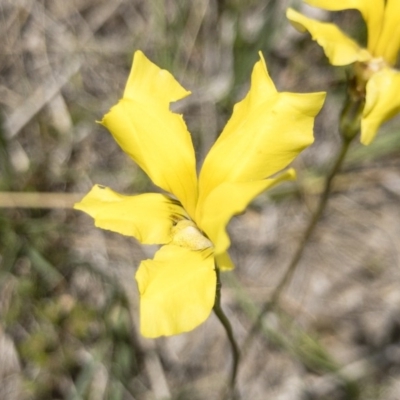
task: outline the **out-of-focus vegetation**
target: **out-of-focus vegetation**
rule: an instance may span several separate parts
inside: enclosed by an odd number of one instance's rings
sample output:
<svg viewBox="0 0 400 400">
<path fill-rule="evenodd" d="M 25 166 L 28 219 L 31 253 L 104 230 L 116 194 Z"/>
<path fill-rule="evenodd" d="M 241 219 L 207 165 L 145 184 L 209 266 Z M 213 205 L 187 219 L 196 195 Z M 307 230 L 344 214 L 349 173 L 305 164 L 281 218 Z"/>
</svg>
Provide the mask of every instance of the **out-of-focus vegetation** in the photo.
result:
<svg viewBox="0 0 400 400">
<path fill-rule="evenodd" d="M 344 97 L 346 70 L 329 66 L 320 48 L 306 36 L 295 32 L 284 17 L 287 6 L 302 7 L 300 1 L 254 0 L 201 0 L 196 2 L 165 0 L 0 0 L 0 100 L 1 111 L 0 147 L 0 400 L 91 399 L 218 399 L 227 381 L 232 356 L 223 330 L 214 316 L 192 333 L 164 339 L 144 340 L 138 333 L 138 299 L 133 275 L 140 260 L 150 256 L 154 249 L 142 248 L 133 240 L 95 229 L 89 218 L 69 207 L 97 182 L 127 194 L 156 189 L 119 148 L 105 129 L 95 123 L 121 96 L 135 49 L 142 49 L 150 59 L 169 71 L 194 94 L 173 107 L 183 114 L 193 136 L 199 163 L 230 116 L 234 104 L 245 95 L 258 51 L 263 51 L 276 86 L 281 90 L 299 92 L 328 90 L 328 100 L 315 126 L 316 143 L 295 163 L 299 180 L 260 197 L 247 213 L 231 222 L 232 254 L 238 269 L 223 276 L 222 305 L 231 321 L 238 340 L 242 344 L 261 306 L 266 302 L 288 263 L 321 190 L 323 177 L 338 146 L 338 117 Z M 266 314 L 263 328 L 245 354 L 239 371 L 238 389 L 243 399 L 323 399 L 398 400 L 400 391 L 400 279 L 399 266 L 400 124 L 398 119 L 384 126 L 375 142 L 367 148 L 355 143 L 341 174 L 337 177 L 329 207 L 281 303 L 280 311 Z M 361 39 L 366 32 L 360 16 L 351 11 L 334 14 L 335 21 Z"/>
</svg>

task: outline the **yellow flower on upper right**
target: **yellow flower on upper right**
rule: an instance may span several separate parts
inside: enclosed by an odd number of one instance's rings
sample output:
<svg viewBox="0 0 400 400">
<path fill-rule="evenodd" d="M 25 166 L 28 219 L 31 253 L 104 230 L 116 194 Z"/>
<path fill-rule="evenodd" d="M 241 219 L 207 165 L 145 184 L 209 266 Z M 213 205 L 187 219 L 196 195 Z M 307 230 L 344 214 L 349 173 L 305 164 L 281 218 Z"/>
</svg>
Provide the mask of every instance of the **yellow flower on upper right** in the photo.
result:
<svg viewBox="0 0 400 400">
<path fill-rule="evenodd" d="M 332 65 L 341 66 L 354 64 L 354 68 L 358 93 L 366 99 L 361 120 L 361 142 L 366 145 L 370 144 L 375 137 L 380 125 L 400 112 L 400 72 L 394 68 L 397 61 L 400 48 L 400 0 L 304 0 L 309 5 L 332 11 L 337 11 L 347 9 L 356 9 L 360 11 L 367 25 L 368 31 L 368 39 L 367 48 L 362 47 L 338 28 L 335 24 L 322 22 L 307 17 L 289 8 L 286 15 L 296 29 L 303 32 L 308 31 L 314 40 L 321 46 Z"/>
</svg>

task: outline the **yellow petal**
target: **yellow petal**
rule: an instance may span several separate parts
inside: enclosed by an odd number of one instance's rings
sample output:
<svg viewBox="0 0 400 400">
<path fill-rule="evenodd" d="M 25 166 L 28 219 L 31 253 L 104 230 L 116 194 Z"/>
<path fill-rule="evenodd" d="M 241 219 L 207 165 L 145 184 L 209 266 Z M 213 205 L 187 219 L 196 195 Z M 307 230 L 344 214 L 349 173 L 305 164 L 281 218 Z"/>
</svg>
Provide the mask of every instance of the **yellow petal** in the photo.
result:
<svg viewBox="0 0 400 400">
<path fill-rule="evenodd" d="M 305 16 L 289 8 L 286 13 L 287 17 L 291 22 L 295 28 L 302 32 L 307 31 L 311 34 L 312 38 L 322 47 L 331 64 L 339 66 L 347 65 L 359 61 L 366 61 L 372 58 L 367 50 L 362 48 L 353 40 L 341 31 L 335 24 L 320 22 Z"/>
<path fill-rule="evenodd" d="M 141 332 L 144 336 L 152 338 L 164 335 L 173 335 L 189 331 L 195 328 L 207 319 L 211 312 L 214 304 L 216 291 L 216 276 L 212 249 L 207 249 L 200 251 L 194 251 L 174 245 L 165 245 L 156 254 L 154 260 L 146 260 L 142 262 L 136 274 L 136 278 L 140 294 L 140 316 Z"/>
<path fill-rule="evenodd" d="M 276 178 L 249 182 L 234 182 L 236 183 L 226 182 L 221 184 L 211 192 L 205 200 L 199 213 L 197 221 L 199 226 L 208 236 L 214 245 L 214 251 L 216 255 L 224 253 L 230 245 L 230 240 L 226 231 L 226 227 L 232 217 L 242 212 L 255 197 L 265 190 L 285 180 L 296 178 L 295 177 L 294 169 L 291 169 L 281 174 Z"/>
<path fill-rule="evenodd" d="M 400 72 L 390 68 L 385 68 L 372 75 L 367 84 L 366 89 L 366 102 L 361 123 L 361 142 L 366 145 L 370 144 L 375 137 L 380 125 L 400 112 Z"/>
<path fill-rule="evenodd" d="M 335 11 L 349 9 L 356 9 L 360 11 L 367 24 L 368 30 L 368 50 L 375 55 L 374 50 L 380 35 L 384 11 L 384 0 L 305 0 L 307 4 L 317 7 L 332 11 Z"/>
<path fill-rule="evenodd" d="M 284 168 L 305 148 L 313 142 L 313 128 L 314 118 L 322 106 L 326 93 L 298 94 L 277 92 L 268 74 L 264 60 L 260 54 L 261 59 L 255 66 L 252 75 L 250 91 L 244 99 L 234 107 L 233 115 L 207 156 L 202 167 L 199 180 L 199 208 L 204 200 L 212 190 L 224 182 L 240 182 L 262 180 L 278 172 Z"/>
<path fill-rule="evenodd" d="M 83 211 L 93 217 L 97 227 L 116 232 L 125 235 L 134 237 L 144 244 L 163 244 L 167 243 L 172 239 L 171 234 L 171 230 L 176 221 L 185 217 L 185 212 L 178 202 L 164 195 L 153 193 L 143 194 L 135 196 L 125 196 L 117 193 L 106 187 L 95 185 L 92 189 L 80 202 L 75 204 L 73 208 Z"/>
<path fill-rule="evenodd" d="M 190 215 L 193 215 L 197 198 L 197 182 L 194 151 L 190 135 L 181 115 L 172 113 L 169 109 L 169 103 L 185 97 L 189 92 L 182 88 L 169 72 L 161 69 L 147 59 L 139 50 L 135 54 L 132 68 L 124 94 L 123 99 L 104 116 L 102 122 L 111 132 L 115 139 L 125 152 L 131 156 L 156 185 L 177 197 Z"/>
<path fill-rule="evenodd" d="M 375 52 L 376 56 L 382 56 L 389 64 L 394 65 L 396 62 L 400 48 L 400 0 L 388 0 L 385 9 L 383 26 Z"/>
<path fill-rule="evenodd" d="M 233 270 L 234 269 L 234 265 L 227 251 L 217 255 L 215 255 L 215 261 L 216 265 L 220 270 L 225 271 Z"/>
</svg>

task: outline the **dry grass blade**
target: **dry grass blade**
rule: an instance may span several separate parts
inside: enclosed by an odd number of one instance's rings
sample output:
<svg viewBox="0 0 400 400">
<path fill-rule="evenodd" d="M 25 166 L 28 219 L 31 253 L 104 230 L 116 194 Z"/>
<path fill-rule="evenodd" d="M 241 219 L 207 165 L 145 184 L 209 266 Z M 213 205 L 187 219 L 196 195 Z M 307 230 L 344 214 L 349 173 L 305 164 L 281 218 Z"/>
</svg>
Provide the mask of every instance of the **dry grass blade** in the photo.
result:
<svg viewBox="0 0 400 400">
<path fill-rule="evenodd" d="M 146 370 L 150 383 L 153 395 L 155 400 L 160 400 L 171 397 L 171 393 L 166 379 L 162 365 L 160 361 L 159 357 L 155 351 L 147 351 L 144 362 Z"/>
<path fill-rule="evenodd" d="M 36 192 L 28 193 L 6 192 L 0 192 L 0 208 L 36 208 L 47 209 L 68 208 L 72 208 L 74 203 L 80 200 L 83 196 L 82 194 L 64 193 L 40 193 Z"/>
<path fill-rule="evenodd" d="M 41 86 L 19 107 L 6 119 L 4 126 L 7 138 L 11 139 L 17 135 L 24 126 L 31 121 L 31 120 L 50 100 L 56 96 L 59 92 L 79 70 L 81 66 L 81 62 L 79 58 L 70 60 L 67 66 L 61 71 L 55 74 L 56 78 L 52 79 Z"/>
</svg>

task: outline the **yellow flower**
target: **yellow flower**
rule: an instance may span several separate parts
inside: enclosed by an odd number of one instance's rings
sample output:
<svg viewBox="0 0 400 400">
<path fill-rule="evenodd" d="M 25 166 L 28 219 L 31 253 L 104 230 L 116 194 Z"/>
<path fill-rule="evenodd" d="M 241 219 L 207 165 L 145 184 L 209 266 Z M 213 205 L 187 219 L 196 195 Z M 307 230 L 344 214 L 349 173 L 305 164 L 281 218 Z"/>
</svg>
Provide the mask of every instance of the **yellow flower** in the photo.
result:
<svg viewBox="0 0 400 400">
<path fill-rule="evenodd" d="M 381 124 L 400 112 L 400 72 L 393 68 L 398 56 L 400 45 L 400 0 L 304 0 L 310 5 L 333 11 L 348 9 L 356 9 L 360 11 L 367 25 L 368 31 L 368 41 L 367 48 L 362 48 L 335 25 L 331 23 L 324 23 L 306 17 L 291 9 L 287 9 L 287 17 L 298 30 L 303 31 L 307 30 L 311 35 L 323 48 L 331 64 L 341 66 L 355 63 L 355 71 L 358 84 L 365 97 L 365 104 L 361 121 L 361 142 L 366 145 L 372 142 Z"/>
<path fill-rule="evenodd" d="M 216 290 L 215 264 L 221 269 L 232 269 L 233 265 L 227 252 L 230 242 L 226 229 L 229 220 L 244 209 L 261 192 L 283 180 L 295 178 L 292 169 L 275 176 L 302 151 L 313 142 L 312 130 L 315 116 L 322 106 L 326 93 L 300 94 L 278 93 L 268 74 L 263 58 L 254 66 L 251 88 L 247 96 L 235 106 L 233 115 L 206 158 L 197 179 L 195 155 L 190 135 L 182 116 L 169 111 L 170 102 L 176 101 L 190 94 L 167 71 L 159 68 L 138 51 L 135 55 L 131 72 L 122 98 L 102 120 L 120 146 L 166 194 L 150 193 L 126 197 L 98 184 L 74 208 L 84 211 L 94 218 L 96 226 L 137 238 L 141 243 L 163 245 L 152 260 L 146 260 L 141 263 L 136 274 L 140 297 L 141 333 L 149 338 L 190 331 L 207 319 L 214 305 Z"/>
</svg>

